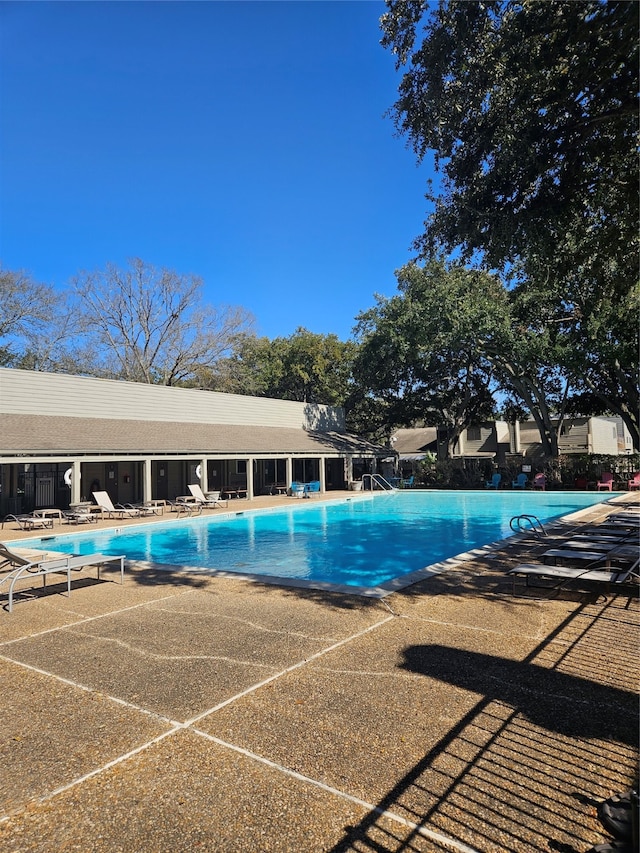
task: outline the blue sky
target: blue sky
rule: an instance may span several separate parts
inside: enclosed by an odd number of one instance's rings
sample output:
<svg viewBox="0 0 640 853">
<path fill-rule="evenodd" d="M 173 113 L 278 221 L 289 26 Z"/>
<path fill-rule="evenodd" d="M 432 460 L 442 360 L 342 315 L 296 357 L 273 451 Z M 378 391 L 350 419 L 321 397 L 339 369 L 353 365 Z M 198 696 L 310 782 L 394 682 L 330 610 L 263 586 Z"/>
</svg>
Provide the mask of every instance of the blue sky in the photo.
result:
<svg viewBox="0 0 640 853">
<path fill-rule="evenodd" d="M 411 259 L 411 242 L 421 231 L 428 207 L 424 197 L 430 165 L 419 165 L 384 113 L 395 100 L 399 80 L 392 55 L 380 46 L 379 16 L 386 10 L 383 1 L 226 2 L 0 2 L 0 261 L 5 268 L 28 270 L 37 280 L 63 288 L 76 273 L 139 257 L 152 264 L 202 276 L 207 303 L 241 305 L 255 315 L 260 336 L 290 336 L 298 326 L 348 339 L 357 313 L 374 305 L 374 293 L 390 295 L 395 291 L 395 270 Z"/>
</svg>

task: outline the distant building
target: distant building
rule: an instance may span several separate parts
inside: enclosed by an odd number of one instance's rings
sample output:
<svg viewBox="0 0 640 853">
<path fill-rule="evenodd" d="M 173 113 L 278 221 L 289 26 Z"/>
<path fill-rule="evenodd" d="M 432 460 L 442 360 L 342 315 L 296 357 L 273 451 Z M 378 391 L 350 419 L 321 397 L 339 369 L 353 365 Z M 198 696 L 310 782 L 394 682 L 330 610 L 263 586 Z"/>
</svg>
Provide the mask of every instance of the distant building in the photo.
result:
<svg viewBox="0 0 640 853">
<path fill-rule="evenodd" d="M 535 456 L 541 449 L 540 435 L 534 420 L 512 424 L 502 421 L 492 421 L 470 426 L 463 431 L 453 450 L 453 458 L 492 459 L 498 464 L 503 464 L 508 455 Z M 573 417 L 564 421 L 559 439 L 560 454 L 586 454 L 621 455 L 633 452 L 632 437 L 620 417 Z M 435 427 L 398 429 L 393 435 L 392 443 L 401 463 L 420 462 L 429 452 L 439 458 L 443 456 L 443 441 L 439 440 L 439 430 Z"/>
<path fill-rule="evenodd" d="M 199 483 L 204 490 L 220 490 L 252 498 L 256 495 L 288 487 L 292 481 L 320 481 L 322 491 L 343 489 L 364 472 L 375 473 L 390 450 L 345 432 L 344 410 L 336 407 L 163 386 L 0 368 L 0 516 L 50 506 L 64 507 L 92 498 L 92 491 L 107 490 L 115 504 L 169 498 L 188 493 L 188 484 Z"/>
</svg>

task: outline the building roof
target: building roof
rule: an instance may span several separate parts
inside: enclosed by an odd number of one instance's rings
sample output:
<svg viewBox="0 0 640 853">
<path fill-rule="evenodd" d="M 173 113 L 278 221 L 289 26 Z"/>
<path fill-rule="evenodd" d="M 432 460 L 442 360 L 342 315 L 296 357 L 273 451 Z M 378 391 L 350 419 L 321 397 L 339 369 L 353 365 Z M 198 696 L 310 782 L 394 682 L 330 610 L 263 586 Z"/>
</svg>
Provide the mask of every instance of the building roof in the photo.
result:
<svg viewBox="0 0 640 853">
<path fill-rule="evenodd" d="M 394 442 L 393 446 L 395 451 L 402 456 L 409 454 L 415 455 L 428 450 L 430 445 L 436 442 L 437 436 L 437 431 L 436 427 L 424 427 L 420 428 L 405 428 L 397 430 L 394 434 Z"/>
<path fill-rule="evenodd" d="M 356 455 L 388 455 L 389 450 L 352 435 L 335 432 L 320 432 L 290 427 L 267 427 L 247 425 L 212 424 L 127 419 L 90 418 L 20 414 L 0 414 L 0 457 L 17 456 L 113 455 L 117 454 L 156 455 L 261 455 L 268 456 L 304 454 L 338 455 L 348 453 Z"/>
</svg>

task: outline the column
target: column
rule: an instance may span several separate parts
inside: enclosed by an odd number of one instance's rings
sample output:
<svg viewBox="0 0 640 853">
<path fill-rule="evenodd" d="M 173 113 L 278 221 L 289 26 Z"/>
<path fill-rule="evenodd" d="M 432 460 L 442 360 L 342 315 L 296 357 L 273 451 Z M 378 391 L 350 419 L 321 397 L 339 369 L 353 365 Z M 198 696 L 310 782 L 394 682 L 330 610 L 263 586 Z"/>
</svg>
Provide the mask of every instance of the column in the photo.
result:
<svg viewBox="0 0 640 853">
<path fill-rule="evenodd" d="M 348 454 L 345 458 L 344 462 L 345 478 L 346 484 L 346 488 L 349 489 L 353 480 L 353 458 L 351 454 Z"/>
<path fill-rule="evenodd" d="M 200 460 L 200 483 L 202 491 L 206 494 L 208 490 L 208 473 L 207 458 Z"/>
<path fill-rule="evenodd" d="M 253 465 L 253 459 L 247 459 L 246 462 L 247 495 L 247 500 L 252 500 L 254 496 L 254 488 Z"/>
<path fill-rule="evenodd" d="M 71 495 L 70 504 L 78 504 L 81 500 L 81 463 L 79 460 L 75 460 L 72 464 L 71 487 Z M 87 495 L 87 499 L 90 500 L 93 496 Z"/>
<path fill-rule="evenodd" d="M 142 498 L 144 503 L 153 499 L 152 476 L 152 463 L 150 458 L 144 459 L 142 464 L 143 468 L 142 475 L 143 473 L 142 481 L 143 479 L 142 485 L 143 489 Z"/>
</svg>

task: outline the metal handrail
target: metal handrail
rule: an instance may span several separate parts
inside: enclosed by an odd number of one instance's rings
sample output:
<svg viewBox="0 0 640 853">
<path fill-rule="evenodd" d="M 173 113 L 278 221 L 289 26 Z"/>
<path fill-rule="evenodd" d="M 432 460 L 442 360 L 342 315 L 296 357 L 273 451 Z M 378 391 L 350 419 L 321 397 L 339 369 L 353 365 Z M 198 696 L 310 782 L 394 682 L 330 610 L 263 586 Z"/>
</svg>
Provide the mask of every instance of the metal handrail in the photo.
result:
<svg viewBox="0 0 640 853">
<path fill-rule="evenodd" d="M 543 525 L 536 516 L 528 514 L 523 514 L 512 517 L 510 521 L 510 527 L 515 533 L 528 532 L 532 533 L 539 538 L 547 535 Z"/>
<path fill-rule="evenodd" d="M 383 490 L 388 491 L 396 491 L 395 487 L 390 483 L 380 474 L 363 474 L 362 479 L 363 489 L 367 489 L 366 483 L 368 482 L 369 484 L 368 490 L 374 491 L 376 484 Z"/>
</svg>

